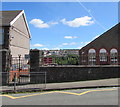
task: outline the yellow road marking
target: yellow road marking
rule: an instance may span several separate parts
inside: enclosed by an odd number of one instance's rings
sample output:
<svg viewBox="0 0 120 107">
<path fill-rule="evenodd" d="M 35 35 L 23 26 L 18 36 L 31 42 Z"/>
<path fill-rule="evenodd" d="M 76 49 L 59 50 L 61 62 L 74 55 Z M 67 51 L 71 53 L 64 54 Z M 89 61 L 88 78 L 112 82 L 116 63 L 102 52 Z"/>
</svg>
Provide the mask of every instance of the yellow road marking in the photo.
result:
<svg viewBox="0 0 120 107">
<path fill-rule="evenodd" d="M 107 91 L 118 90 L 116 89 L 103 89 L 101 90 L 91 90 L 80 93 L 68 92 L 61 91 L 57 91 L 55 92 L 62 93 L 75 95 L 80 95 L 78 96 L 83 95 L 87 93 L 98 91 Z"/>
<path fill-rule="evenodd" d="M 12 99 L 16 99 L 28 97 L 33 96 L 41 95 L 53 93 L 57 93 L 70 94 L 79 96 L 82 95 L 92 92 L 103 91 L 108 91 L 117 90 L 117 88 L 113 88 L 115 89 L 107 89 L 93 90 L 86 91 L 79 93 L 69 92 L 61 91 L 57 91 L 45 92 L 37 94 L 34 94 L 22 96 L 16 97 L 8 95 L 0 95 L 1 96 L 7 97 Z"/>
<path fill-rule="evenodd" d="M 14 97 L 9 95 L 0 95 L 0 96 L 4 96 L 9 98 L 14 99 Z"/>
<path fill-rule="evenodd" d="M 1 96 L 3 96 L 13 99 L 23 98 L 33 96 L 46 94 L 53 93 L 55 92 L 53 91 L 49 92 L 47 92 L 36 94 L 27 95 L 23 96 L 15 97 L 8 95 L 0 95 Z"/>
</svg>

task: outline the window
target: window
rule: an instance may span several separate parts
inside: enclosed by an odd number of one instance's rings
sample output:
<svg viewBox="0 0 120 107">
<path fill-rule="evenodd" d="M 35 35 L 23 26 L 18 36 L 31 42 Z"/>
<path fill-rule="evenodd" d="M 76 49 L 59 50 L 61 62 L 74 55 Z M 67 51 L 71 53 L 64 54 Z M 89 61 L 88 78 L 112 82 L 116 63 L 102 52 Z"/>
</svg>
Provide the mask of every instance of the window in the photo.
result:
<svg viewBox="0 0 120 107">
<path fill-rule="evenodd" d="M 1 46 L 4 42 L 4 29 L 2 28 L 0 28 L 0 44 Z"/>
<path fill-rule="evenodd" d="M 85 52 L 81 52 L 81 64 L 84 65 L 86 64 L 86 59 Z"/>
<path fill-rule="evenodd" d="M 96 53 L 95 49 L 89 49 L 88 53 L 88 57 L 89 65 L 96 65 Z"/>
<path fill-rule="evenodd" d="M 117 64 L 118 62 L 118 53 L 117 49 L 114 49 L 114 48 L 110 50 L 110 58 L 111 64 Z"/>
<path fill-rule="evenodd" d="M 30 55 L 29 54 L 25 54 L 24 56 L 27 61 L 30 57 Z"/>
<path fill-rule="evenodd" d="M 106 62 L 107 60 L 107 53 L 106 49 L 102 48 L 104 49 L 100 49 L 99 55 L 100 61 L 101 62 Z"/>
</svg>

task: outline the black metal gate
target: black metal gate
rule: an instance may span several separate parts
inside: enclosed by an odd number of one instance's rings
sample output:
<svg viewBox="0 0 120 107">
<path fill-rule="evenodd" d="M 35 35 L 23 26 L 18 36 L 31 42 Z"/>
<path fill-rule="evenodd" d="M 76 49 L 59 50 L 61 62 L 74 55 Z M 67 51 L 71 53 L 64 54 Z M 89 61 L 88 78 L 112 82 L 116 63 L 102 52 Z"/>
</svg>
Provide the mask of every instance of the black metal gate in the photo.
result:
<svg viewBox="0 0 120 107">
<path fill-rule="evenodd" d="M 2 79 L 1 78 L 2 82 L 2 91 L 6 91 L 11 90 L 9 91 L 25 90 L 30 90 L 28 89 L 33 90 L 38 89 L 42 90 L 40 89 L 45 89 L 46 87 L 46 72 L 30 72 L 30 70 L 29 59 L 24 59 L 26 58 L 22 57 L 18 56 L 20 57 L 12 57 L 9 66 L 10 64 L 10 67 L 8 71 L 6 72 L 1 72 L 0 75 Z"/>
<path fill-rule="evenodd" d="M 32 90 L 37 90 L 35 89 L 40 90 L 46 89 L 46 72 L 31 72 L 26 74 L 26 73 L 27 72 L 22 72 L 22 74 L 24 73 L 24 76 L 21 77 L 20 75 L 21 75 L 19 72 L 2 72 L 4 73 L 0 73 L 0 78 L 1 76 L 3 81 L 2 87 L 0 91 L 17 91 Z M 8 77 L 8 80 L 5 78 L 5 76 Z M 12 76 L 12 81 L 10 81 L 10 79 Z M 9 80 L 9 82 L 7 81 Z M 21 78 L 18 78 L 19 77 Z"/>
<path fill-rule="evenodd" d="M 29 75 L 30 69 L 29 60 L 24 58 L 25 57 L 19 57 L 21 56 L 17 57 L 12 57 L 10 66 L 9 77 L 9 83 L 13 82 L 14 81 L 14 77 L 16 73 L 16 80 L 20 83 L 25 82 L 23 83 L 28 82 L 29 82 Z M 23 80 L 24 77 L 24 82 Z"/>
</svg>

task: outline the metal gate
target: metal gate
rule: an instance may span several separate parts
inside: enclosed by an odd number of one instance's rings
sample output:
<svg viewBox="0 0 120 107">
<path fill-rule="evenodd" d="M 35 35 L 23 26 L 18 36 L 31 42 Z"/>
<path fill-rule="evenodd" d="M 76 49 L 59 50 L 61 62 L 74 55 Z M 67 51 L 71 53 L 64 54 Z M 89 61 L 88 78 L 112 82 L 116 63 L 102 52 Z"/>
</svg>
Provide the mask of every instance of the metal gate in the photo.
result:
<svg viewBox="0 0 120 107">
<path fill-rule="evenodd" d="M 32 72 L 28 73 L 24 72 L 21 73 L 25 75 L 21 77 L 20 75 L 22 74 L 18 72 L 11 72 L 13 73 L 9 72 L 3 72 L 5 73 L 0 73 L 0 77 L 2 77 L 2 81 L 3 85 L 2 86 L 2 90 L 0 90 L 1 91 L 17 91 L 32 90 L 41 90 L 46 89 L 46 72 Z M 9 78 L 10 76 L 11 77 L 12 74 L 12 77 L 12 81 L 7 81 L 11 79 L 11 78 Z M 7 78 L 5 79 L 4 77 L 8 77 L 8 78 L 7 80 Z M 21 78 L 18 78 L 19 77 Z"/>
<path fill-rule="evenodd" d="M 30 72 L 30 69 L 29 60 L 22 57 L 14 57 L 12 58 L 11 58 L 9 71 L 5 72 L 1 72 L 0 75 L 2 78 L 2 91 L 13 90 L 13 91 L 31 89 L 29 90 L 33 89 L 31 90 L 36 89 L 45 89 L 46 87 L 46 72 L 37 72 L 39 73 L 34 72 Z"/>
<path fill-rule="evenodd" d="M 13 57 L 11 61 L 11 64 L 9 74 L 9 82 L 10 84 L 13 80 L 14 82 L 14 77 L 16 73 L 16 78 L 19 83 L 23 82 L 22 78 L 25 78 L 26 76 L 26 79 L 24 79 L 24 82 L 29 82 L 29 78 L 30 74 L 29 76 L 30 69 L 29 60 L 24 58 L 25 57 Z"/>
</svg>

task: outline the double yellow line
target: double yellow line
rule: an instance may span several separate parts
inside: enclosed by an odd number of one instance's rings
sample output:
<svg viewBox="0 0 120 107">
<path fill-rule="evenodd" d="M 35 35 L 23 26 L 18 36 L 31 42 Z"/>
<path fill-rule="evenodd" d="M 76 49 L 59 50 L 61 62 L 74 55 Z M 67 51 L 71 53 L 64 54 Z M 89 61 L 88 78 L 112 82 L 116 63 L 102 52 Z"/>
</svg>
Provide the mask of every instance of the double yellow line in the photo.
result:
<svg viewBox="0 0 120 107">
<path fill-rule="evenodd" d="M 9 95 L 0 95 L 1 96 L 7 97 L 12 99 L 16 99 L 29 97 L 34 96 L 48 94 L 53 93 L 57 93 L 68 94 L 80 96 L 88 93 L 93 92 L 106 91 L 110 91 L 117 90 L 117 88 L 114 88 L 110 89 L 104 89 L 94 90 L 90 90 L 79 93 L 70 92 L 64 91 L 57 91 L 45 92 L 36 94 L 32 94 L 23 96 L 16 97 Z"/>
</svg>

